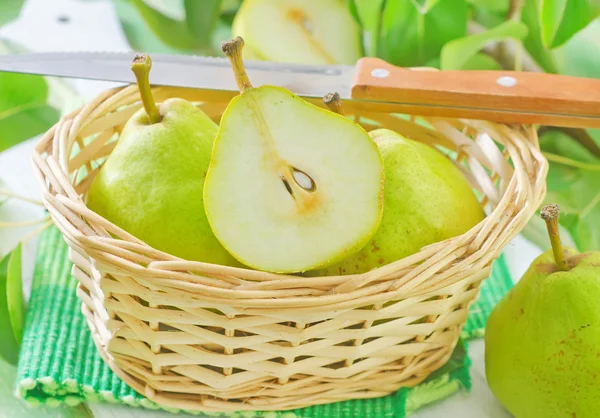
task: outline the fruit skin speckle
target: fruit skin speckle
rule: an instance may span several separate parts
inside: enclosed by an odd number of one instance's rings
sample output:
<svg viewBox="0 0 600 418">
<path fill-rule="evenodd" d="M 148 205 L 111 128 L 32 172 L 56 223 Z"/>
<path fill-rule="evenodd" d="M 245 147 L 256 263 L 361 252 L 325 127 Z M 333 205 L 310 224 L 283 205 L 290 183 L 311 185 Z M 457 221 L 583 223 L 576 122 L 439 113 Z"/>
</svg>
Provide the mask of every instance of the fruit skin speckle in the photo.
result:
<svg viewBox="0 0 600 418">
<path fill-rule="evenodd" d="M 379 251 L 380 249 L 377 245 L 376 241 L 374 239 L 371 243 L 372 248 L 373 247 L 371 251 L 372 252 L 374 253 Z M 358 270 L 358 267 L 357 268 Z"/>
<path fill-rule="evenodd" d="M 488 319 L 485 336 L 485 364 L 487 381 L 493 393 L 509 412 L 517 418 L 567 418 L 573 416 L 584 418 L 597 417 L 600 394 L 600 315 L 600 274 L 593 264 L 600 262 L 600 252 L 580 254 L 568 249 L 566 258 L 576 257 L 577 261 L 568 272 L 547 267 L 554 262 L 551 250 L 540 255 L 507 296 L 499 302 Z"/>
</svg>

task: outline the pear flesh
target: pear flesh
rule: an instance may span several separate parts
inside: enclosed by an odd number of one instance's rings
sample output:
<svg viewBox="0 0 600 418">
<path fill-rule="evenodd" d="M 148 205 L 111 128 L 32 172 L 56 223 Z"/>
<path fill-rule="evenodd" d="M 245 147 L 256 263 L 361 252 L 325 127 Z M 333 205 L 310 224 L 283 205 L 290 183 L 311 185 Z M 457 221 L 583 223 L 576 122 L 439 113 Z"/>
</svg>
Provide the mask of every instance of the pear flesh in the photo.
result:
<svg viewBox="0 0 600 418">
<path fill-rule="evenodd" d="M 590 418 L 599 416 L 600 380 L 600 252 L 577 253 L 574 249 L 565 249 L 564 254 L 569 271 L 559 271 L 555 264 L 552 250 L 548 250 L 536 259 L 521 279 L 495 307 L 488 320 L 485 337 L 485 362 L 487 381 L 493 393 L 510 413 L 517 418 Z"/>
<path fill-rule="evenodd" d="M 86 202 L 89 208 L 152 247 L 185 259 L 227 265 L 240 265 L 224 248 L 214 235 L 206 218 L 203 201 L 203 187 L 211 155 L 213 142 L 219 127 L 202 111 L 183 99 L 174 98 L 165 101 L 158 106 L 162 121 L 150 124 L 144 108 L 136 112 L 126 124 L 115 148 L 100 170 L 89 189 Z"/>
<path fill-rule="evenodd" d="M 232 24 L 232 34 L 244 38 L 246 45 L 245 55 L 247 59 L 260 59 L 273 61 L 308 64 L 332 64 L 336 63 L 354 65 L 362 55 L 360 29 L 345 4 L 337 0 L 244 0 Z"/>
<path fill-rule="evenodd" d="M 245 265 L 261 270 L 280 273 L 300 272 L 336 262 L 359 250 L 374 234 L 381 220 L 383 209 L 383 162 L 376 145 L 360 126 L 342 116 L 313 105 L 282 88 L 270 86 L 247 89 L 231 101 L 222 117 L 205 186 L 205 207 L 211 227 L 225 248 Z"/>
<path fill-rule="evenodd" d="M 369 132 L 378 146 L 383 157 L 385 166 L 384 207 L 383 218 L 377 232 L 363 249 L 340 262 L 326 268 L 307 273 L 309 275 L 340 275 L 362 273 L 406 257 L 420 251 L 422 247 L 465 233 L 483 219 L 485 215 L 479 202 L 469 183 L 460 170 L 443 154 L 429 145 L 405 138 L 390 129 L 377 129 Z"/>
</svg>

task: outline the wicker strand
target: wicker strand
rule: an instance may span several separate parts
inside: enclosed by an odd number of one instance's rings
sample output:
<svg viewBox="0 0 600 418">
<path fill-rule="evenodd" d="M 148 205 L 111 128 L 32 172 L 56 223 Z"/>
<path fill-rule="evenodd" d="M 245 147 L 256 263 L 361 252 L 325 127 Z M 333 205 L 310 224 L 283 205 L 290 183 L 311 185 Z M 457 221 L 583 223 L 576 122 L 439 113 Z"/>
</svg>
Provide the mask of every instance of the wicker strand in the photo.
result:
<svg viewBox="0 0 600 418">
<path fill-rule="evenodd" d="M 470 308 L 501 249 L 522 230 L 544 198 L 548 165 L 539 148 L 536 130 L 530 126 L 511 126 L 477 120 L 405 117 L 355 108 L 352 102 L 344 106 L 347 115 L 368 129 L 386 128 L 451 153 L 454 162 L 481 197 L 481 206 L 487 211 L 485 219 L 462 235 L 423 248 L 420 252 L 363 274 L 322 277 L 282 275 L 180 259 L 153 248 L 87 208 L 84 196 L 105 158 L 111 153 L 126 122 L 141 106 L 135 86 L 111 89 L 64 117 L 39 140 L 32 157 L 35 175 L 41 187 L 44 204 L 69 245 L 74 277 L 79 281 L 77 295 L 99 351 L 108 366 L 135 390 L 163 406 L 202 411 L 279 410 L 339 401 L 383 396 L 403 387 L 417 385 L 446 362 L 457 342 Z M 158 102 L 174 96 L 190 100 L 218 123 L 227 103 L 223 97 L 193 89 L 154 87 L 153 93 Z"/>
</svg>

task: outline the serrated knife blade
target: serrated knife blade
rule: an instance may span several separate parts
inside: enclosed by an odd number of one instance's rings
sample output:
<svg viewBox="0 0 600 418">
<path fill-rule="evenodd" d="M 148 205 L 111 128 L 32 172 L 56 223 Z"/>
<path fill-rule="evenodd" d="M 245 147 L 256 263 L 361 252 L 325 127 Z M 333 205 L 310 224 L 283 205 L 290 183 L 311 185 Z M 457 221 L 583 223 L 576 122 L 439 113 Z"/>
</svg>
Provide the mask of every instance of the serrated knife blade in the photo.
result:
<svg viewBox="0 0 600 418">
<path fill-rule="evenodd" d="M 363 57 L 354 65 L 316 65 L 292 64 L 258 61 L 243 61 L 253 86 L 270 85 L 280 86 L 315 103 L 328 93 L 337 92 L 344 101 L 349 102 L 353 112 L 374 112 L 401 113 L 422 116 L 483 119 L 501 123 L 546 125 L 567 127 L 600 128 L 600 79 L 585 78 L 553 74 L 496 70 L 462 70 L 442 71 L 420 68 L 402 68 L 377 58 Z M 136 53 L 102 52 L 52 52 L 16 54 L 0 56 L 0 71 L 129 83 L 136 81 L 129 67 Z M 150 84 L 208 90 L 226 99 L 239 93 L 228 59 L 187 55 L 150 54 L 153 62 Z"/>
<path fill-rule="evenodd" d="M 135 83 L 135 78 L 130 68 L 135 53 L 107 52 L 57 52 L 55 53 L 31 53 L 0 56 L 0 71 L 117 82 L 124 83 Z M 308 97 L 321 97 L 330 92 L 337 91 L 343 99 L 349 99 L 354 67 L 341 65 L 318 66 L 295 64 L 285 64 L 257 61 L 245 61 L 245 66 L 249 77 L 255 86 L 269 84 L 284 87 L 298 95 Z M 151 54 L 152 66 L 150 77 L 151 84 L 169 86 L 228 91 L 237 94 L 238 90 L 228 58 L 177 55 Z"/>
</svg>

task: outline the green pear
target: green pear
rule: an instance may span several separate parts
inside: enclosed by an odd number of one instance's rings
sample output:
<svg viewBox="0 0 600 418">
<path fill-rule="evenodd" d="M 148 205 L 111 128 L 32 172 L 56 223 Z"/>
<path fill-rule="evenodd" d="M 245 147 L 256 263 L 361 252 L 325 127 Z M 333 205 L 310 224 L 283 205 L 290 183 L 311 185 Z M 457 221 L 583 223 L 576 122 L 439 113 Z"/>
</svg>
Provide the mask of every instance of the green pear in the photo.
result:
<svg viewBox="0 0 600 418">
<path fill-rule="evenodd" d="M 599 416 L 600 385 L 600 251 L 579 253 L 575 250 L 562 247 L 558 233 L 558 218 L 560 210 L 556 204 L 542 208 L 541 214 L 547 224 L 551 239 L 552 248 L 536 258 L 520 280 L 494 308 L 488 320 L 485 337 L 485 362 L 487 381 L 493 393 L 509 412 L 517 418 L 590 418 Z"/>
<path fill-rule="evenodd" d="M 364 248 L 340 262 L 323 269 L 308 272 L 307 275 L 341 275 L 362 273 L 390 263 L 418 252 L 423 247 L 464 233 L 474 226 L 484 218 L 484 213 L 468 181 L 457 167 L 443 154 L 429 145 L 405 138 L 393 131 L 386 129 L 377 129 L 370 132 L 371 137 L 375 140 L 384 159 L 385 171 L 384 198 L 384 214 L 377 232 Z"/>
<path fill-rule="evenodd" d="M 206 218 L 203 201 L 203 187 L 210 160 L 214 138 L 219 127 L 203 112 L 185 100 L 177 98 L 168 99 L 157 106 L 153 99 L 148 78 L 151 65 L 150 56 L 136 56 L 132 67 L 137 79 L 143 106 L 127 121 L 115 148 L 99 171 L 88 191 L 86 203 L 89 208 L 152 247 L 184 259 L 227 265 L 240 265 L 224 248 L 214 235 Z"/>
<path fill-rule="evenodd" d="M 362 49 L 360 28 L 352 16 L 344 1 L 336 0 L 245 0 L 236 14 L 232 27 L 233 36 L 241 36 L 245 41 L 248 49 L 245 53 L 245 58 L 293 63 L 316 64 L 346 64 L 353 65 L 362 55 Z"/>
<path fill-rule="evenodd" d="M 266 85 L 253 88 L 245 72 L 242 59 L 243 38 L 237 37 L 234 41 L 223 43 L 223 50 L 230 59 L 241 94 L 231 100 L 222 116 L 205 184 L 205 208 L 212 230 L 226 249 L 245 265 L 260 270 L 281 273 L 301 272 L 341 260 L 364 246 L 377 230 L 383 211 L 384 165 L 377 146 L 364 129 L 351 120 L 305 101 L 284 88 Z"/>
</svg>

